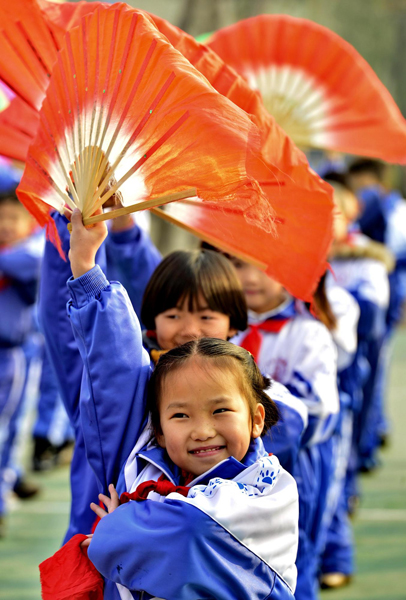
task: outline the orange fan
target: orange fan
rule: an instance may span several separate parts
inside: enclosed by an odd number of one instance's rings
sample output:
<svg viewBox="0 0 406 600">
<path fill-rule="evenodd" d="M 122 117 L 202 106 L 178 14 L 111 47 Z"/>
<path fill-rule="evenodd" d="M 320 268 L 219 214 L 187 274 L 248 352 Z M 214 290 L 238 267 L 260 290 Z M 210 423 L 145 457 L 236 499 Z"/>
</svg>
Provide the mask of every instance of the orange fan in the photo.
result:
<svg viewBox="0 0 406 600">
<path fill-rule="evenodd" d="M 286 132 L 300 145 L 369 156 L 397 163 L 406 163 L 406 123 L 392 97 L 368 64 L 352 46 L 332 31 L 313 22 L 284 15 L 260 15 L 222 29 L 208 37 L 205 42 L 228 64 L 244 77 L 252 88 L 260 91 L 267 109 Z"/>
<path fill-rule="evenodd" d="M 52 208 L 62 210 L 65 204 L 80 208 L 85 218 L 90 216 L 114 194 L 120 191 L 123 205 L 194 186 L 200 198 L 226 208 L 230 205 L 253 224 L 269 232 L 273 230 L 273 212 L 254 176 L 259 169 L 264 170 L 260 157 L 260 136 L 256 127 L 243 111 L 215 91 L 181 54 L 173 48 L 146 15 L 120 3 L 107 8 L 99 9 L 82 19 L 79 26 L 67 32 L 64 44 L 59 53 L 40 113 L 40 125 L 35 139 L 29 151 L 26 168 L 18 192 L 19 198 L 42 224 L 50 223 L 49 212 Z M 157 198 L 156 205 L 163 203 Z"/>
<path fill-rule="evenodd" d="M 154 210 L 159 216 L 188 230 L 203 239 L 227 251 L 250 259 L 265 267 L 269 275 L 279 280 L 293 295 L 305 299 L 311 299 L 311 294 L 326 266 L 326 257 L 331 238 L 332 205 L 329 186 L 323 182 L 311 170 L 304 155 L 295 146 L 264 108 L 258 93 L 251 90 L 242 78 L 210 49 L 199 43 L 192 37 L 163 19 L 150 14 L 158 28 L 168 39 L 210 82 L 218 91 L 249 113 L 261 132 L 262 151 L 265 165 L 257 164 L 256 176 L 276 214 L 275 225 L 277 233 L 277 241 L 261 230 L 250 228 L 241 213 L 230 207 L 219 210 L 219 205 L 178 202 L 166 207 L 166 211 Z M 55 36 L 62 36 L 62 32 L 78 23 L 82 15 L 106 4 L 86 2 L 55 4 L 41 0 L 41 6 L 54 29 Z"/>
<path fill-rule="evenodd" d="M 50 74 L 55 61 L 58 48 L 57 43 L 35 0 L 14 0 L 10 1 L 2 0 L 0 4 L 0 21 L 1 25 L 0 38 L 0 77 L 17 95 L 38 111 L 41 106 L 41 103 L 48 85 Z"/>
<path fill-rule="evenodd" d="M 0 81 L 0 89 L 5 90 L 5 95 L 8 99 L 8 104 L 0 113 L 0 155 L 23 162 L 24 162 L 30 145 L 36 132 L 39 120 L 37 111 L 31 107 L 24 101 L 20 97 L 16 96 Z"/>
</svg>

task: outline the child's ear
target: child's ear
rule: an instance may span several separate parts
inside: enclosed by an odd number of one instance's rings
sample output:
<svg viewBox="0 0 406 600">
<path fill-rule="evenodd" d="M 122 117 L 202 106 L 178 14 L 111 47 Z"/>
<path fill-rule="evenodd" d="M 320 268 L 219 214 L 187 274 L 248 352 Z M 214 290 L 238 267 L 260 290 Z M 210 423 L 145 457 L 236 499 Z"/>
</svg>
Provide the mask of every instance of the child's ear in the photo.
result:
<svg viewBox="0 0 406 600">
<path fill-rule="evenodd" d="M 252 431 L 251 435 L 253 439 L 260 437 L 264 427 L 265 413 L 265 409 L 262 404 L 258 403 L 255 410 L 252 421 Z"/>
<path fill-rule="evenodd" d="M 159 446 L 163 448 L 167 448 L 166 447 L 165 437 L 162 432 L 161 434 L 156 434 L 156 439 L 158 443 Z"/>
<path fill-rule="evenodd" d="M 238 330 L 235 328 L 230 328 L 228 332 L 227 339 L 228 340 L 229 340 L 233 337 L 238 333 Z"/>
</svg>

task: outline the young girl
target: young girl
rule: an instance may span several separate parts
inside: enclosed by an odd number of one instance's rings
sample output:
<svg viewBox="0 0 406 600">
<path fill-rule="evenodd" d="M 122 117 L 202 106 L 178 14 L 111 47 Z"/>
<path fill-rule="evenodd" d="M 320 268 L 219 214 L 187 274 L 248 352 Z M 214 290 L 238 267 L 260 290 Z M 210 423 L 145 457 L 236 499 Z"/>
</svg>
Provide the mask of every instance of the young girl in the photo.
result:
<svg viewBox="0 0 406 600">
<path fill-rule="evenodd" d="M 152 381 L 152 395 L 159 403 L 150 412 L 158 443 L 150 443 L 151 436 L 146 417 L 146 390 L 151 374 L 149 357 L 142 345 L 141 330 L 126 293 L 120 284 L 107 281 L 99 267 L 94 264 L 96 250 L 106 235 L 103 226 L 85 230 L 79 216 L 74 213 L 70 257 L 73 277 L 68 283 L 72 298 L 68 308 L 77 343 L 85 365 L 81 396 L 82 425 L 88 458 L 106 491 L 108 483 L 117 481 L 117 492 L 134 492 L 143 481 L 156 482 L 162 474 L 175 485 L 187 482 L 201 486 L 191 507 L 189 501 L 177 499 L 122 507 L 98 526 L 91 557 L 106 577 L 105 598 L 117 598 L 116 582 L 137 592 L 142 590 L 166 598 L 253 598 L 292 597 L 292 592 L 275 570 L 294 588 L 297 508 L 294 481 L 279 466 L 275 458 L 269 459 L 260 439 L 265 419 L 264 405 L 273 406 L 263 391 L 267 386 L 249 354 L 221 341 L 191 342 L 185 355 L 183 349 L 173 350 L 161 358 Z M 110 532 L 109 523 L 117 530 L 117 518 L 124 518 L 120 547 L 122 554 L 118 556 L 117 535 Z M 103 554 L 107 544 L 115 548 L 111 555 Z M 175 356 L 178 366 L 167 367 Z M 131 597 L 120 588 L 121 598 Z M 275 408 L 272 415 L 268 423 L 275 422 Z"/>
<path fill-rule="evenodd" d="M 124 504 L 100 522 L 90 543 L 88 556 L 106 579 L 105 598 L 109 598 L 113 582 L 117 583 L 122 598 L 133 598 L 135 593 L 141 590 L 166 599 L 222 598 L 291 598 L 296 576 L 294 562 L 296 553 L 298 508 L 296 488 L 293 478 L 280 466 L 277 458 L 266 453 L 260 437 L 278 420 L 276 407 L 265 392 L 269 383 L 260 373 L 249 353 L 227 342 L 211 338 L 203 338 L 173 349 L 160 358 L 148 387 L 147 402 L 154 436 L 150 442 L 138 441 L 125 467 L 126 488 L 131 492 L 126 497 L 137 501 Z M 111 512 L 117 504 L 104 498 Z M 107 513 L 94 505 L 95 510 L 102 518 Z"/>
</svg>

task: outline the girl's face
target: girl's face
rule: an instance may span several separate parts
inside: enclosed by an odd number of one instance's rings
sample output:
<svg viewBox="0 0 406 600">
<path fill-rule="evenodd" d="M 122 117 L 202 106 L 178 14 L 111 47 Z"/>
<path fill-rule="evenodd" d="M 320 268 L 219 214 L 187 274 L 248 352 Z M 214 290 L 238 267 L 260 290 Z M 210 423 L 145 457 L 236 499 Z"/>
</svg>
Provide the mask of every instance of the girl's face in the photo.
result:
<svg viewBox="0 0 406 600">
<path fill-rule="evenodd" d="M 248 308 L 253 311 L 259 314 L 272 310 L 282 304 L 286 298 L 286 293 L 282 285 L 255 266 L 233 257 L 232 261 L 242 285 Z"/>
<path fill-rule="evenodd" d="M 228 315 L 212 310 L 208 307 L 207 302 L 201 295 L 198 299 L 198 304 L 192 312 L 189 309 L 189 298 L 185 298 L 183 303 L 174 308 L 165 311 L 155 317 L 155 324 L 157 341 L 161 349 L 165 350 L 169 350 L 190 341 L 204 337 L 209 337 L 226 340 L 238 332 L 234 329 L 230 329 L 230 319 Z"/>
<path fill-rule="evenodd" d="M 168 373 L 163 382 L 159 409 L 162 434 L 157 437 L 159 443 L 167 452 L 172 461 L 179 467 L 196 476 L 200 475 L 217 464 L 231 456 L 241 461 L 247 452 L 251 438 L 258 438 L 263 430 L 265 410 L 262 404 L 257 404 L 253 418 L 251 417 L 247 399 L 242 394 L 236 375 L 232 370 L 216 367 L 213 360 L 196 357 L 190 359 L 180 368 Z"/>
</svg>

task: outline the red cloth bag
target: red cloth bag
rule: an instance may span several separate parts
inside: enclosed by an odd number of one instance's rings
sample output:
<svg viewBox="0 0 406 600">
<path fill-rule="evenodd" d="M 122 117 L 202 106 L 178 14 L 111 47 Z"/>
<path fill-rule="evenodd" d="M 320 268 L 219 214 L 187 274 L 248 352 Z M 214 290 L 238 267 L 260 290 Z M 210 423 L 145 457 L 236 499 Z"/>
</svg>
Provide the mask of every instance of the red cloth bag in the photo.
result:
<svg viewBox="0 0 406 600">
<path fill-rule="evenodd" d="M 43 600 L 103 600 L 104 580 L 87 556 L 87 549 L 83 549 L 79 546 L 88 536 L 81 534 L 77 534 L 51 557 L 42 562 L 39 566 Z"/>
</svg>

